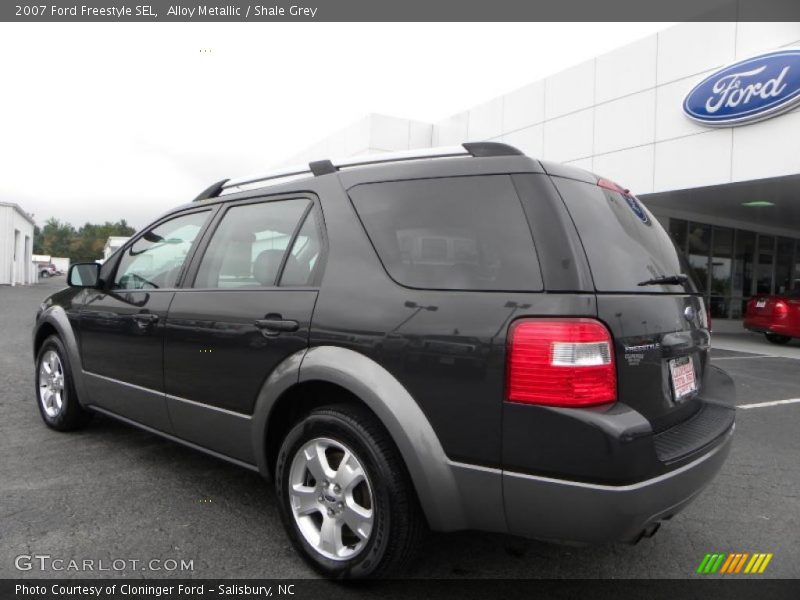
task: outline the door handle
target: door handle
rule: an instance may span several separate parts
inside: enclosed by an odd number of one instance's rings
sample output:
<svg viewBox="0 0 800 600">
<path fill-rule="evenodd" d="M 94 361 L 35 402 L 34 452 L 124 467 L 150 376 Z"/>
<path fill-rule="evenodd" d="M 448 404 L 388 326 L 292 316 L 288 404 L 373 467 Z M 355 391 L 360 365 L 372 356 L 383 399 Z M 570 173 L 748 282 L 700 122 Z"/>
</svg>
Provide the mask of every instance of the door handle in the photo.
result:
<svg viewBox="0 0 800 600">
<path fill-rule="evenodd" d="M 255 326 L 262 331 L 263 334 L 267 336 L 276 336 L 283 332 L 292 332 L 297 331 L 299 327 L 299 323 L 294 320 L 287 320 L 283 319 L 279 317 L 271 318 L 259 319 L 254 322 Z"/>
<path fill-rule="evenodd" d="M 159 319 L 158 315 L 150 313 L 140 313 L 132 316 L 133 320 L 139 324 L 144 325 L 156 323 Z"/>
</svg>

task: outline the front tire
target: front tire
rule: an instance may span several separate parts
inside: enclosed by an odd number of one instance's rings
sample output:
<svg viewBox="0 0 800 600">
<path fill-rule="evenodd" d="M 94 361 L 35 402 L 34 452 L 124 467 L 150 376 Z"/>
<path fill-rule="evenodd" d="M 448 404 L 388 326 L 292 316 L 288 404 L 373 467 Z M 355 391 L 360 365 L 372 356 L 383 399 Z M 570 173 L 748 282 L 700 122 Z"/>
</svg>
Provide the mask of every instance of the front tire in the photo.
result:
<svg viewBox="0 0 800 600">
<path fill-rule="evenodd" d="M 36 363 L 36 385 L 37 403 L 42 418 L 47 426 L 58 431 L 70 431 L 81 427 L 90 419 L 91 414 L 80 406 L 75 389 L 71 369 L 65 348 L 59 336 L 52 335 L 45 340 L 38 353 Z"/>
<path fill-rule="evenodd" d="M 281 517 L 293 545 L 310 565 L 325 576 L 336 579 L 379 577 L 400 573 L 409 563 L 422 542 L 425 524 L 409 475 L 396 447 L 378 420 L 367 410 L 350 406 L 335 406 L 315 410 L 293 427 L 284 439 L 277 458 L 275 483 Z"/>
<path fill-rule="evenodd" d="M 772 333 L 765 333 L 765 336 L 768 341 L 774 344 L 780 345 L 784 345 L 788 343 L 791 339 L 791 337 Z"/>
</svg>

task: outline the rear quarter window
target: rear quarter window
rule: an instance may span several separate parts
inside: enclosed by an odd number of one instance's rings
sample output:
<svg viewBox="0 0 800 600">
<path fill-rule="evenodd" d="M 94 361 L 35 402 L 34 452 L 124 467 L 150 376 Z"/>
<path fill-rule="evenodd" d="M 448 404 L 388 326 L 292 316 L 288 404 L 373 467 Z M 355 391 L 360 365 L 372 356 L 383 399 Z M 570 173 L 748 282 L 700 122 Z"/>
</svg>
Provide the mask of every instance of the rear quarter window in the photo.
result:
<svg viewBox="0 0 800 600">
<path fill-rule="evenodd" d="M 691 271 L 670 237 L 657 220 L 640 201 L 633 196 L 602 188 L 596 185 L 554 176 L 553 180 L 564 201 L 577 228 L 589 261 L 596 289 L 603 292 L 637 292 L 652 293 L 661 291 L 684 292 L 683 286 L 657 286 L 641 287 L 638 283 L 657 277 L 683 273 L 690 276 L 685 291 L 697 292 L 697 287 L 691 277 Z"/>
<path fill-rule="evenodd" d="M 351 200 L 388 274 L 399 284 L 413 288 L 459 290 L 541 291 L 543 286 L 538 262 L 530 229 L 513 183 L 509 175 L 493 175 L 397 181 L 359 185 L 349 190 Z"/>
</svg>

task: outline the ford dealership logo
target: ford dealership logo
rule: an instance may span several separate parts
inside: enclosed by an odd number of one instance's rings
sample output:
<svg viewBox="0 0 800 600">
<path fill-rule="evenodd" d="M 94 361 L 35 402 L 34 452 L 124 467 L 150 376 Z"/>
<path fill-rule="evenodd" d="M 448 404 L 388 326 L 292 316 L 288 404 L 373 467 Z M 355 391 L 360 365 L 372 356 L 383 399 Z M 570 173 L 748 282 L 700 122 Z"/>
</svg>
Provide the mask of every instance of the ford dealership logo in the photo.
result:
<svg viewBox="0 0 800 600">
<path fill-rule="evenodd" d="M 692 89 L 683 101 L 683 110 L 689 118 L 709 126 L 731 126 L 755 121 L 771 117 L 795 107 L 800 101 L 800 48 L 793 48 L 768 53 L 735 63 L 709 76 Z"/>
</svg>

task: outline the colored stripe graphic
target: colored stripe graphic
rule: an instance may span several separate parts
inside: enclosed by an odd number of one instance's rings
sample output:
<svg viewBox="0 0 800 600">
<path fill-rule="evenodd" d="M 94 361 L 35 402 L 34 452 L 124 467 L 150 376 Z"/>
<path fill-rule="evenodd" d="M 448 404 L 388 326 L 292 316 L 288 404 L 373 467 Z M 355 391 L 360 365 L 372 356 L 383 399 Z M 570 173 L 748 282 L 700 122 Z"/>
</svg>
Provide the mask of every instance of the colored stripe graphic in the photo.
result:
<svg viewBox="0 0 800 600">
<path fill-rule="evenodd" d="M 762 563 L 758 572 L 762 574 L 765 570 L 768 564 L 771 560 L 773 556 L 773 553 L 768 553 Z"/>
<path fill-rule="evenodd" d="M 760 555 L 761 554 L 755 553 L 754 553 L 751 558 L 744 570 L 745 575 L 746 574 L 750 573 L 757 560 L 759 559 Z"/>
<path fill-rule="evenodd" d="M 751 571 L 753 573 L 759 573 L 758 569 L 759 569 L 764 558 L 765 558 L 766 554 L 759 554 L 757 559 Z"/>
<path fill-rule="evenodd" d="M 716 561 L 719 555 L 715 553 L 711 555 L 711 556 L 704 568 L 703 573 L 707 574 L 711 572 L 711 570 Z"/>
<path fill-rule="evenodd" d="M 699 574 L 737 574 L 741 573 L 750 574 L 761 574 L 766 570 L 767 566 L 774 556 L 773 553 L 751 553 L 706 553 L 696 571 Z"/>
<path fill-rule="evenodd" d="M 719 573 L 730 573 L 730 567 L 735 561 L 737 555 L 732 553 L 733 554 L 729 554 L 727 559 L 724 563 Z"/>
<path fill-rule="evenodd" d="M 744 553 L 741 558 L 736 568 L 735 573 L 739 573 L 743 567 L 745 563 L 745 562 L 749 556 L 749 553 Z"/>
<path fill-rule="evenodd" d="M 705 568 L 711 558 L 711 554 L 707 553 L 703 559 L 698 567 L 696 572 L 699 573 L 703 573 L 705 572 Z"/>
<path fill-rule="evenodd" d="M 722 563 L 726 556 L 726 554 L 721 552 L 718 556 L 718 557 L 710 571 L 712 574 L 717 572 Z"/>
</svg>

